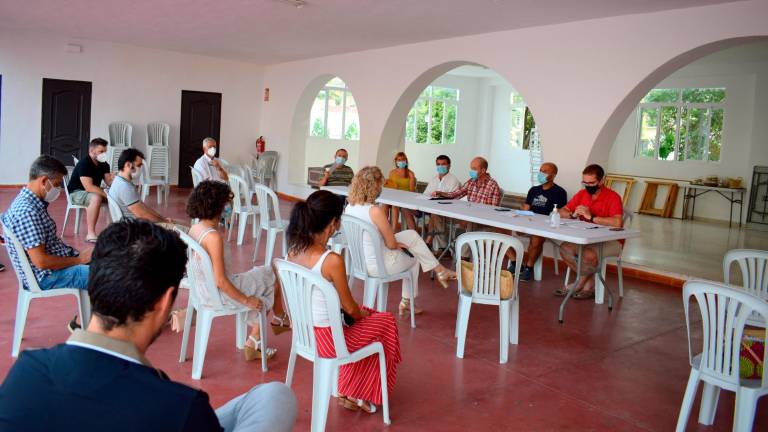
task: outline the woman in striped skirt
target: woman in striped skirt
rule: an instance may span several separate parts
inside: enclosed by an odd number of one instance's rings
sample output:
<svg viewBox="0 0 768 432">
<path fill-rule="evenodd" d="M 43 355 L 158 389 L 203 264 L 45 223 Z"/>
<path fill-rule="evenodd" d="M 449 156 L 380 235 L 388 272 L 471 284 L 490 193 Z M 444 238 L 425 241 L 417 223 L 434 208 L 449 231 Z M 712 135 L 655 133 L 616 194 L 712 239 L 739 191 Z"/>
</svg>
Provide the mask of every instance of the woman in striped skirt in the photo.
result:
<svg viewBox="0 0 768 432">
<path fill-rule="evenodd" d="M 336 288 L 345 317 L 344 336 L 348 351 L 353 352 L 373 342 L 381 342 L 384 348 L 387 376 L 387 389 L 391 393 L 395 383 L 397 365 L 401 360 L 398 330 L 393 314 L 386 312 L 379 312 L 357 305 L 350 291 L 343 258 L 327 249 L 328 240 L 338 230 L 344 203 L 329 191 L 315 191 L 306 201 L 296 204 L 291 213 L 287 235 L 289 246 L 289 260 L 319 273 Z M 382 400 L 378 356 L 370 356 L 354 363 L 340 367 L 338 387 L 339 401 L 345 408 L 373 413 Z M 322 357 L 333 358 L 336 354 L 328 319 L 329 313 L 339 313 L 339 311 L 328 311 L 324 297 L 318 290 L 312 294 L 312 308 L 318 355 Z"/>
</svg>

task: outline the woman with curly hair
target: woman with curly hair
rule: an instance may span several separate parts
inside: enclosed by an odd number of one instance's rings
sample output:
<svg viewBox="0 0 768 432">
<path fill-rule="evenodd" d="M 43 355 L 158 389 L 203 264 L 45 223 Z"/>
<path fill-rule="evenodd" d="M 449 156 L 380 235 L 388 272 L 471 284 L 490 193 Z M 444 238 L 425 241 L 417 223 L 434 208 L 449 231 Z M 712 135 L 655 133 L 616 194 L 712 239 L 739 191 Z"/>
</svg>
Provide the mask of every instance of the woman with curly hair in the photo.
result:
<svg viewBox="0 0 768 432">
<path fill-rule="evenodd" d="M 344 204 L 331 192 L 320 190 L 310 195 L 305 202 L 296 203 L 291 213 L 287 234 L 289 249 L 288 260 L 318 273 L 336 288 L 342 310 L 345 314 L 344 338 L 349 351 L 353 352 L 373 342 L 381 342 L 384 348 L 388 395 L 392 392 L 395 384 L 396 368 L 401 359 L 398 330 L 392 313 L 376 311 L 357 305 L 350 291 L 343 257 L 327 249 L 327 241 L 338 230 Z M 378 356 L 370 356 L 356 362 L 340 367 L 338 382 L 339 403 L 348 409 L 374 413 L 382 400 Z M 319 290 L 313 290 L 311 301 L 314 329 L 319 357 L 335 357 L 335 349 L 329 321 L 329 313 L 339 314 L 339 310 L 328 312 L 326 300 Z"/>
<path fill-rule="evenodd" d="M 435 271 L 439 282 L 447 289 L 449 280 L 456 279 L 456 273 L 440 264 L 418 233 L 414 230 L 401 231 L 395 234 L 387 221 L 385 212 L 374 203 L 380 194 L 384 183 L 382 172 L 378 167 L 370 166 L 362 169 L 355 175 L 349 188 L 348 204 L 344 213 L 373 224 L 377 227 L 383 239 L 385 246 L 384 253 L 384 264 L 388 273 L 398 273 L 412 268 L 412 276 L 414 296 L 418 294 L 418 266 L 414 266 L 415 261 L 419 263 L 423 272 Z M 363 246 L 367 260 L 368 271 L 373 275 L 379 274 L 376 262 L 372 241 L 364 236 Z M 402 299 L 399 305 L 399 314 L 403 315 L 410 311 L 411 304 L 410 293 L 405 284 L 402 286 Z M 421 313 L 420 309 L 414 309 L 415 314 Z M 402 249 L 406 249 L 410 254 L 405 253 Z"/>
<path fill-rule="evenodd" d="M 244 273 L 232 274 L 231 269 L 229 251 L 224 244 L 224 237 L 217 229 L 226 205 L 233 199 L 233 193 L 226 183 L 215 181 L 203 181 L 197 185 L 187 201 L 186 212 L 191 217 L 200 220 L 189 229 L 189 235 L 203 247 L 210 257 L 217 288 L 224 306 L 234 308 L 245 306 L 250 308 L 246 321 L 252 328 L 244 351 L 246 360 L 260 359 L 264 354 L 269 359 L 275 355 L 276 350 L 268 347 L 263 354 L 258 347 L 260 339 L 258 313 L 265 313 L 274 307 L 273 314 L 278 323 L 273 323 L 273 329 L 277 335 L 289 329 L 285 312 L 282 304 L 278 282 L 271 266 L 257 266 Z M 195 287 L 202 303 L 211 302 L 212 294 L 203 287 Z M 194 279 L 202 280 L 202 274 Z"/>
</svg>

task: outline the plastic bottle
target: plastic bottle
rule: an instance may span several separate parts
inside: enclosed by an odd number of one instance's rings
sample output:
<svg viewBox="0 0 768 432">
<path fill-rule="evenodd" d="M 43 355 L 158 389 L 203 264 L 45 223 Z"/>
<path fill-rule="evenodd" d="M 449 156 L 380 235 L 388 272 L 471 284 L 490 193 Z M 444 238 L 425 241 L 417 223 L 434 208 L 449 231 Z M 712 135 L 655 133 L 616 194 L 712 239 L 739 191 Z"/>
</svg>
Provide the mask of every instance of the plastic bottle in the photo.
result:
<svg viewBox="0 0 768 432">
<path fill-rule="evenodd" d="M 556 203 L 550 215 L 550 226 L 553 228 L 559 228 L 561 219 Z"/>
</svg>

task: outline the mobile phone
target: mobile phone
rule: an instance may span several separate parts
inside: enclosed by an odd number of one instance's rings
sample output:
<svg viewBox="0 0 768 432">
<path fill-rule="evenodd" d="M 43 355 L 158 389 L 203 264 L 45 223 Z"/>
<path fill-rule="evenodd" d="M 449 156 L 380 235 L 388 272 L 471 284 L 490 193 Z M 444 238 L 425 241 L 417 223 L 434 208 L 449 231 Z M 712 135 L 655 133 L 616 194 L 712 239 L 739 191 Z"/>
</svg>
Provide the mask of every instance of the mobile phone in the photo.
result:
<svg viewBox="0 0 768 432">
<path fill-rule="evenodd" d="M 507 212 L 512 210 L 508 208 L 503 208 L 499 207 L 501 208 L 494 208 L 495 211 L 503 212 Z"/>
<path fill-rule="evenodd" d="M 438 204 L 452 204 L 452 202 L 450 201 L 438 201 Z"/>
<path fill-rule="evenodd" d="M 409 250 L 405 248 L 401 248 L 402 251 L 410 257 L 414 257 L 414 256 Z"/>
</svg>

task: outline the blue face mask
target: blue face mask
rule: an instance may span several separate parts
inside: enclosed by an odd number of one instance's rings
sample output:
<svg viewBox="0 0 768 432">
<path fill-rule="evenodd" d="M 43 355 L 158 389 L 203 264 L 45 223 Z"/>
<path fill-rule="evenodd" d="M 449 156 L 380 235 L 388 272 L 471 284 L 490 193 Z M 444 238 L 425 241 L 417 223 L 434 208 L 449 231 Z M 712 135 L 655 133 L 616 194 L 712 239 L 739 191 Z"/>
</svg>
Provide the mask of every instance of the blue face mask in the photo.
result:
<svg viewBox="0 0 768 432">
<path fill-rule="evenodd" d="M 448 173 L 448 167 L 443 165 L 437 165 L 436 168 L 438 174 L 443 175 Z"/>
<path fill-rule="evenodd" d="M 346 161 L 347 160 L 343 157 L 339 157 L 341 156 L 335 158 L 335 164 L 338 165 L 344 165 Z"/>
<path fill-rule="evenodd" d="M 547 180 L 548 175 L 542 172 L 538 172 L 540 173 L 537 173 L 537 179 L 539 183 L 539 184 L 543 184 L 547 182 L 548 178 Z"/>
<path fill-rule="evenodd" d="M 406 161 L 398 161 L 396 164 L 397 167 L 401 169 L 402 169 L 406 168 L 408 164 L 407 163 Z"/>
<path fill-rule="evenodd" d="M 470 170 L 469 175 L 471 179 L 476 180 L 478 180 L 477 179 L 479 175 L 477 171 L 475 170 Z"/>
</svg>

